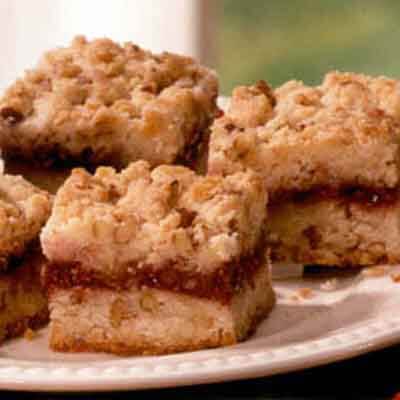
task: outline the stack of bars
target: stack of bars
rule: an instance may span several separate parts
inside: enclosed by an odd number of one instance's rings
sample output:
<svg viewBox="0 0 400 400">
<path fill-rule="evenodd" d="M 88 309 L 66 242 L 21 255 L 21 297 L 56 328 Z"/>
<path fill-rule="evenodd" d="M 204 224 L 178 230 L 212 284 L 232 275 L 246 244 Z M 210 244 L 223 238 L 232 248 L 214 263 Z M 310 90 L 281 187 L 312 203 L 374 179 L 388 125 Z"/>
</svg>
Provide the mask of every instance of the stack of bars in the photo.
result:
<svg viewBox="0 0 400 400">
<path fill-rule="evenodd" d="M 0 311 L 0 341 L 20 335 L 28 329 L 33 329 L 43 326 L 48 320 L 47 300 L 40 283 L 40 271 L 45 261 L 40 251 L 39 240 L 38 236 L 51 211 L 51 201 L 48 194 L 37 189 L 21 177 L 17 177 L 3 174 L 1 165 L 0 178 Z"/>
<path fill-rule="evenodd" d="M 246 339 L 273 307 L 275 301 L 269 270 L 269 254 L 274 262 L 329 265 L 344 267 L 400 262 L 399 136 L 400 132 L 400 83 L 386 78 L 372 78 L 361 75 L 330 73 L 319 87 L 309 87 L 300 82 L 289 82 L 274 91 L 263 81 L 252 87 L 236 88 L 226 114 L 217 109 L 218 82 L 214 72 L 185 57 L 166 53 L 157 56 L 130 43 L 121 46 L 107 39 L 89 41 L 79 36 L 70 46 L 48 52 L 36 68 L 12 85 L 0 100 L 0 146 L 6 160 L 5 171 L 0 170 L 0 341 L 46 323 L 50 310 L 50 346 L 60 351 L 103 351 L 121 354 L 160 354 L 228 345 Z M 206 166 L 208 175 L 196 174 Z"/>
<path fill-rule="evenodd" d="M 339 266 L 361 266 L 383 263 L 400 263 L 400 200 L 399 196 L 400 82 L 384 78 L 372 78 L 361 75 L 334 72 L 327 75 L 320 87 L 309 87 L 300 82 L 291 81 L 273 92 L 264 81 L 252 87 L 239 87 L 233 93 L 230 107 L 225 116 L 216 120 L 212 128 L 208 173 L 225 175 L 248 169 L 258 171 L 263 177 L 270 196 L 268 226 L 268 239 L 273 262 L 287 262 Z"/>
<path fill-rule="evenodd" d="M 41 233 L 41 249 L 48 261 L 36 271 L 35 279 L 47 316 L 46 299 L 50 309 L 50 344 L 53 349 L 65 351 L 104 351 L 122 354 L 160 354 L 233 344 L 248 337 L 273 307 L 274 295 L 271 287 L 269 266 L 265 251 L 265 226 L 267 194 L 259 175 L 251 171 L 239 172 L 227 177 L 200 176 L 186 166 L 199 169 L 205 158 L 209 127 L 219 111 L 216 105 L 218 83 L 214 72 L 185 57 L 166 53 L 155 55 L 131 43 L 121 46 L 107 39 L 88 41 L 80 36 L 68 47 L 47 52 L 37 67 L 11 86 L 0 101 L 0 143 L 6 162 L 6 173 L 21 174 L 33 183 L 56 194 L 50 218 Z M 49 213 L 42 217 L 34 216 L 36 238 Z M 43 289 L 38 284 L 41 269 Z"/>
</svg>

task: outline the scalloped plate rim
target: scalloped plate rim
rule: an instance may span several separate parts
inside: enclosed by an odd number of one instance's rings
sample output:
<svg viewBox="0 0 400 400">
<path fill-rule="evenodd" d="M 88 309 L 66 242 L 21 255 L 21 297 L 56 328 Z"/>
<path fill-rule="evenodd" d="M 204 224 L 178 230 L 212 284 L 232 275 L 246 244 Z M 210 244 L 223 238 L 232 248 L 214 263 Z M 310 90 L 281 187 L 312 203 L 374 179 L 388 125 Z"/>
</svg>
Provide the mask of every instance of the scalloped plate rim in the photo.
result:
<svg viewBox="0 0 400 400">
<path fill-rule="evenodd" d="M 223 355 L 218 355 L 221 349 L 203 351 L 192 353 L 184 353 L 170 357 L 153 357 L 145 359 L 140 367 L 137 357 L 133 360 L 123 359 L 97 362 L 88 362 L 65 364 L 59 362 L 21 361 L 9 359 L 0 359 L 0 389 L 10 390 L 63 392 L 124 390 L 158 388 L 220 382 L 238 379 L 265 377 L 280 373 L 295 371 L 349 358 L 392 345 L 400 341 L 400 317 L 387 320 L 373 319 L 356 329 L 350 329 L 346 332 L 332 335 L 328 338 L 318 339 L 269 350 L 256 349 L 245 356 L 236 354 L 235 350 L 240 348 L 241 344 L 223 349 Z M 203 355 L 210 354 L 198 361 L 191 360 L 192 355 Z M 13 361 L 13 365 L 7 365 L 7 361 Z M 61 364 L 57 368 L 54 364 Z"/>
</svg>

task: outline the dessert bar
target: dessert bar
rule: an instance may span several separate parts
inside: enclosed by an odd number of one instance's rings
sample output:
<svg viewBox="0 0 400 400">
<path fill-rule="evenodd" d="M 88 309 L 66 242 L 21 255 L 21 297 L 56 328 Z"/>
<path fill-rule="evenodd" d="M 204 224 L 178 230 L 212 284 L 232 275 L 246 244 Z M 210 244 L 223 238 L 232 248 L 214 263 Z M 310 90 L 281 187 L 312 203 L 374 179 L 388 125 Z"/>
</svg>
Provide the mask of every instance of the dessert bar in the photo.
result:
<svg viewBox="0 0 400 400">
<path fill-rule="evenodd" d="M 264 81 L 249 87 L 240 87 L 234 90 L 230 105 L 224 115 L 216 120 L 211 129 L 208 168 L 209 174 L 226 176 L 238 171 L 253 170 L 261 174 L 269 194 L 269 217 L 267 221 L 267 238 L 271 251 L 272 262 L 281 262 L 349 266 L 400 262 L 400 254 L 396 247 L 399 242 L 399 144 L 400 126 L 399 121 L 400 85 L 397 81 L 382 77 L 375 78 L 357 74 L 333 72 L 328 74 L 320 86 L 310 87 L 301 82 L 291 81 L 273 91 Z"/>
<path fill-rule="evenodd" d="M 9 87 L 0 101 L 0 144 L 6 157 L 35 161 L 41 165 L 112 165 L 120 167 L 139 159 L 146 159 L 153 165 L 178 162 L 190 163 L 206 129 L 215 113 L 218 85 L 215 73 L 189 58 L 169 53 L 153 54 L 131 43 L 120 45 L 108 39 L 87 40 L 83 37 L 77 37 L 69 47 L 58 48 L 45 54 L 37 66 Z"/>
<path fill-rule="evenodd" d="M 259 176 L 251 172 L 239 172 L 228 177 L 203 177 L 182 166 L 161 166 L 152 170 L 147 162 L 140 161 L 132 164 L 120 173 L 111 168 L 100 167 L 94 175 L 77 168 L 57 193 L 52 214 L 41 235 L 42 248 L 49 262 L 44 275 L 44 283 L 49 293 L 51 324 L 51 348 L 68 352 L 86 350 L 141 354 L 158 354 L 220 346 L 235 343 L 247 337 L 270 310 L 274 302 L 265 250 L 264 234 L 267 194 Z"/>
</svg>

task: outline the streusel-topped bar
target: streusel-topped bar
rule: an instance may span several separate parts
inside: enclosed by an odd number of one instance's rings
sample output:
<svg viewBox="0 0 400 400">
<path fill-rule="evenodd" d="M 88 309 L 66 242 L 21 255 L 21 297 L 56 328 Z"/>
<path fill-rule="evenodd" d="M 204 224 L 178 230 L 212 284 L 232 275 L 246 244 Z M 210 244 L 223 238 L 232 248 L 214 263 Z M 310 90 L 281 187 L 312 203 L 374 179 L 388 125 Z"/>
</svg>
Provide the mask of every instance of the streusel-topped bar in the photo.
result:
<svg viewBox="0 0 400 400">
<path fill-rule="evenodd" d="M 69 47 L 56 49 L 45 54 L 38 66 L 12 85 L 0 101 L 0 119 L 7 124 L 7 129 L 0 129 L 0 143 L 7 157 L 13 156 L 38 161 L 42 164 L 63 163 L 90 164 L 102 164 L 122 166 L 139 159 L 146 159 L 153 165 L 190 159 L 196 146 L 214 114 L 218 87 L 216 74 L 189 58 L 168 53 L 152 54 L 131 43 L 120 45 L 108 39 L 87 40 L 83 37 L 77 37 Z"/>
<path fill-rule="evenodd" d="M 400 203 L 399 185 L 400 125 L 400 82 L 382 77 L 375 78 L 357 74 L 333 72 L 328 74 L 320 86 L 310 87 L 294 80 L 273 91 L 263 81 L 252 87 L 240 87 L 234 91 L 229 109 L 224 116 L 216 120 L 212 128 L 208 169 L 211 174 L 227 175 L 234 172 L 252 169 L 262 174 L 270 196 L 267 235 L 272 261 L 345 266 L 369 265 L 382 262 L 389 263 L 400 263 L 400 253 L 397 248 L 400 241 L 400 231 L 398 227 Z"/>
<path fill-rule="evenodd" d="M 246 337 L 274 304 L 264 246 L 264 234 L 267 194 L 261 179 L 252 172 L 240 172 L 228 177 L 201 177 L 185 167 L 173 166 L 161 166 L 152 170 L 147 162 L 140 161 L 132 164 L 120 173 L 111 168 L 98 168 L 96 174 L 92 175 L 82 170 L 75 170 L 57 194 L 52 214 L 41 236 L 43 250 L 49 261 L 44 281 L 50 295 L 51 325 L 51 346 L 57 350 L 78 351 L 87 349 L 122 353 L 163 353 L 218 346 L 233 343 Z"/>
</svg>

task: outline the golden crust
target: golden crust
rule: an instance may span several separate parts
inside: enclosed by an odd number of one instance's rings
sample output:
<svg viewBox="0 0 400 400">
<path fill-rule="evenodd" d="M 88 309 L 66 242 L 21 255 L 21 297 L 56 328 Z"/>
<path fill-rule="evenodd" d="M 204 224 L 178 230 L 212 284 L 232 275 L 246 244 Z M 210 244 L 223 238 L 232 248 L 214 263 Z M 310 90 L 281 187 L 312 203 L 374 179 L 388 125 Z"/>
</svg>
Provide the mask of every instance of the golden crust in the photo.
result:
<svg viewBox="0 0 400 400">
<path fill-rule="evenodd" d="M 202 340 L 197 340 L 194 338 L 185 342 L 180 342 L 172 343 L 168 346 L 161 346 L 157 342 L 137 343 L 133 344 L 129 343 L 115 342 L 104 340 L 100 342 L 93 343 L 87 340 L 70 337 L 66 335 L 65 331 L 61 325 L 54 326 L 51 331 L 50 344 L 51 349 L 55 351 L 75 353 L 84 352 L 103 352 L 115 354 L 122 356 L 137 355 L 147 356 L 154 355 L 161 355 L 202 350 L 228 346 L 236 344 L 249 338 L 256 330 L 258 326 L 268 315 L 271 311 L 275 303 L 273 295 L 271 295 L 270 301 L 258 310 L 258 314 L 254 315 L 250 325 L 246 329 L 245 334 L 240 338 L 228 333 L 218 335 Z"/>
<path fill-rule="evenodd" d="M 7 154 L 21 156 L 28 159 L 37 159 L 41 162 L 71 161 L 85 163 L 126 165 L 133 160 L 146 159 L 153 165 L 173 162 L 178 158 L 186 158 L 186 152 L 199 138 L 213 116 L 218 89 L 217 79 L 214 72 L 200 65 L 190 58 L 167 53 L 157 55 L 141 49 L 132 43 L 127 43 L 121 46 L 108 39 L 99 39 L 90 41 L 78 36 L 69 47 L 56 49 L 45 54 L 38 66 L 10 87 L 0 101 L 0 120 L 6 123 L 7 129 L 0 129 L 0 143 Z"/>
<path fill-rule="evenodd" d="M 179 268 L 206 273 L 254 252 L 259 244 L 266 211 L 267 195 L 260 178 L 252 172 L 238 173 L 228 177 L 203 177 L 184 167 L 174 166 L 161 166 L 152 170 L 147 162 L 140 161 L 132 164 L 120 173 L 111 168 L 98 168 L 95 176 L 76 168 L 57 194 L 51 217 L 42 232 L 41 240 L 44 253 L 53 264 L 78 263 L 82 268 L 110 275 L 123 275 L 129 267 L 140 268 L 142 264 L 162 267 L 173 262 Z"/>
<path fill-rule="evenodd" d="M 53 327 L 51 331 L 50 344 L 50 348 L 55 351 L 60 352 L 78 353 L 83 352 L 103 352 L 115 354 L 122 356 L 142 355 L 143 356 L 171 354 L 183 352 L 189 352 L 227 346 L 236 344 L 237 342 L 234 336 L 230 334 L 223 334 L 208 338 L 204 340 L 197 340 L 193 339 L 177 343 L 172 343 L 167 346 L 160 346 L 157 342 L 135 343 L 125 343 L 117 341 L 114 342 L 106 339 L 93 343 L 91 341 L 80 338 L 78 339 L 66 335 L 65 331 L 62 326 L 58 324 Z"/>
<path fill-rule="evenodd" d="M 51 211 L 51 196 L 46 192 L 40 190 L 19 176 L 13 176 L 0 173 L 0 269 L 6 268 L 11 258 L 17 258 L 21 257 L 29 245 L 36 240 Z"/>
<path fill-rule="evenodd" d="M 330 73 L 320 87 L 309 87 L 300 82 L 291 81 L 272 92 L 265 83 L 250 87 L 241 87 L 234 90 L 230 107 L 222 118 L 217 119 L 212 127 L 208 169 L 211 174 L 227 174 L 248 168 L 254 169 L 263 174 L 268 189 L 272 198 L 276 192 L 307 190 L 316 185 L 337 187 L 343 185 L 378 187 L 395 187 L 399 182 L 399 121 L 395 111 L 400 97 L 399 82 L 383 78 L 369 78 L 351 74 L 341 74 Z"/>
</svg>

